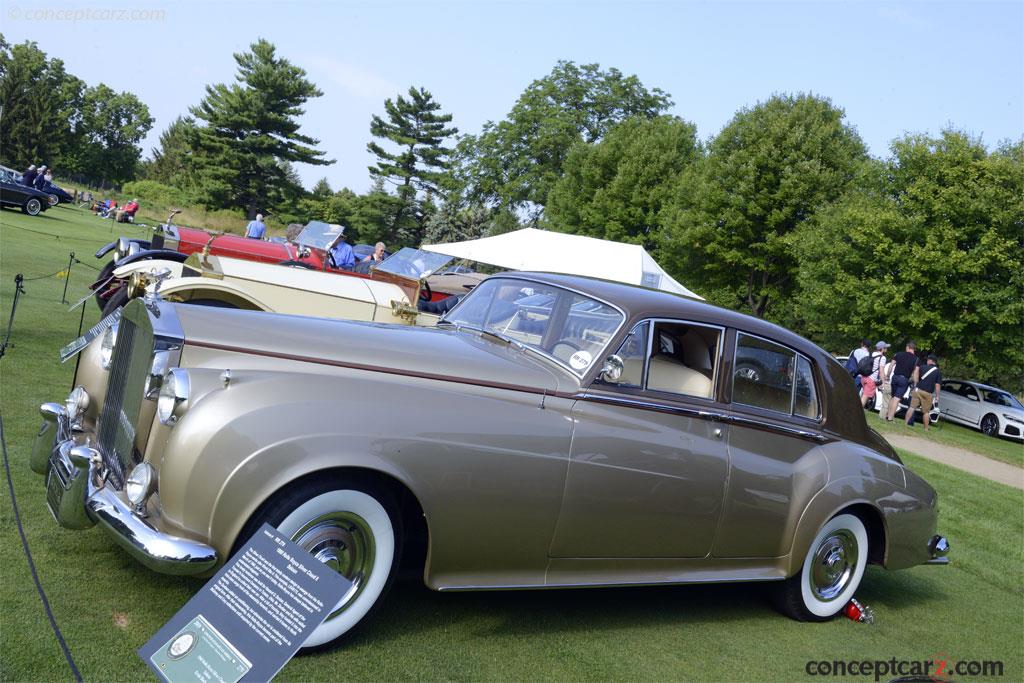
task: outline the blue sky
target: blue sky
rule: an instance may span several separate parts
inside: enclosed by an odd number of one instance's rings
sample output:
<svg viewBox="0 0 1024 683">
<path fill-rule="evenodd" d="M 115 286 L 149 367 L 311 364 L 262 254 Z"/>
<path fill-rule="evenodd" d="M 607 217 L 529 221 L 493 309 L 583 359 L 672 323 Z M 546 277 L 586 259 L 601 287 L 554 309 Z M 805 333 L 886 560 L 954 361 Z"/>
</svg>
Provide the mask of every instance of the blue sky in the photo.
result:
<svg viewBox="0 0 1024 683">
<path fill-rule="evenodd" d="M 477 133 L 484 121 L 502 119 L 529 82 L 548 73 L 558 59 L 615 67 L 673 95 L 672 113 L 694 122 L 702 139 L 714 136 L 739 109 L 779 92 L 815 92 L 842 107 L 875 156 L 887 156 L 889 141 L 909 131 L 934 133 L 951 125 L 978 135 L 989 145 L 1024 134 L 1024 2 L 567 2 L 551 1 L 457 2 L 140 2 L 129 0 L 71 3 L 46 0 L 2 0 L 2 31 L 10 43 L 30 39 L 85 81 L 133 91 L 149 106 L 156 123 L 145 143 L 146 156 L 167 124 L 202 98 L 205 84 L 232 80 L 236 69 L 232 56 L 260 36 L 274 42 L 280 54 L 306 69 L 325 95 L 308 103 L 302 126 L 337 163 L 331 166 L 298 168 L 307 186 L 326 175 L 333 187 L 364 191 L 370 183 L 366 168 L 372 160 L 365 150 L 371 114 L 383 112 L 383 101 L 414 84 L 430 90 L 463 133 Z M 59 10 L 91 10 L 93 18 L 57 20 Z M 131 19 L 140 9 L 158 17 L 154 20 Z M 126 10 L 122 17 L 106 10 Z"/>
</svg>

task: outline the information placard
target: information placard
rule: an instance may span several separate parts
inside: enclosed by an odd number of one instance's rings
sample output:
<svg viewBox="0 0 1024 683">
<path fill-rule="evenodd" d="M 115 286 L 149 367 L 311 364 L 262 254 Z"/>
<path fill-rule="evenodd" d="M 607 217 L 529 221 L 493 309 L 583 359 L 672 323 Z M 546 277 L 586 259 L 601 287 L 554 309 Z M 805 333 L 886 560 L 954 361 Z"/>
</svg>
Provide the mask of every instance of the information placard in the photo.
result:
<svg viewBox="0 0 1024 683">
<path fill-rule="evenodd" d="M 199 682 L 235 683 L 239 681 L 268 681 L 286 664 L 316 627 L 322 623 L 351 587 L 350 582 L 265 523 L 261 528 L 205 586 L 138 651 L 139 656 L 162 679 L 170 683 Z"/>
</svg>

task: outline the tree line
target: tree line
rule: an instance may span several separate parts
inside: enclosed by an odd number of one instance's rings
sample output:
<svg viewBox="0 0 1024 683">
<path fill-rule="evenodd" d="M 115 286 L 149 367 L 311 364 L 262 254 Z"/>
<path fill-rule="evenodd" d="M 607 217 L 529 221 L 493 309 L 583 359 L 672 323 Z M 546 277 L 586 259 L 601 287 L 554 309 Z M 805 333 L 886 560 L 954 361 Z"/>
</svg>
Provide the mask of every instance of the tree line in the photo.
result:
<svg viewBox="0 0 1024 683">
<path fill-rule="evenodd" d="M 675 105 L 670 95 L 614 68 L 563 61 L 524 89 L 503 120 L 487 122 L 477 134 L 461 133 L 428 90 L 417 86 L 388 100 L 370 122 L 371 186 L 366 192 L 331 188 L 325 178 L 304 190 L 292 164 L 333 164 L 298 124 L 305 102 L 322 94 L 303 69 L 280 57 L 271 43 L 261 40 L 234 57 L 239 69 L 235 83 L 207 85 L 205 97 L 164 131 L 149 160 L 136 162 L 131 172 L 184 200 L 215 208 L 234 208 L 251 217 L 258 209 L 285 222 L 315 219 L 344 223 L 359 242 L 385 241 L 390 246 L 469 239 L 529 225 L 643 245 L 674 276 L 715 303 L 793 327 L 829 349 L 845 351 L 864 335 L 898 345 L 908 338 L 946 358 L 947 370 L 1020 390 L 1024 382 L 1024 137 L 989 149 L 981 140 L 952 127 L 935 135 L 907 134 L 893 141 L 886 158 L 873 158 L 843 110 L 825 97 L 807 93 L 777 94 L 737 112 L 717 135 L 701 141 L 694 124 L 667 112 Z M 51 107 L 79 106 L 54 87 Z M 61 63 L 43 58 L 44 78 L 57 78 Z M 3 44 L 6 55 L 39 49 Z M 10 57 L 3 58 L 5 109 Z"/>
</svg>

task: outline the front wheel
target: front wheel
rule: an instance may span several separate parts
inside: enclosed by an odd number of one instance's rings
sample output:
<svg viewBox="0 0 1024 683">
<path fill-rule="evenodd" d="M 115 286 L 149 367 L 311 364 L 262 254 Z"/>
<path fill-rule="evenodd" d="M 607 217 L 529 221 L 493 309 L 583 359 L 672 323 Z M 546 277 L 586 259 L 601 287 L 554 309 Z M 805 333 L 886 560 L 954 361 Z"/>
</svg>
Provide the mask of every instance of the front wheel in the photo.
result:
<svg viewBox="0 0 1024 683">
<path fill-rule="evenodd" d="M 302 647 L 306 649 L 336 647 L 342 638 L 366 618 L 380 603 L 393 581 L 400 558 L 402 527 L 392 496 L 381 487 L 340 476 L 327 476 L 305 481 L 281 491 L 249 521 L 236 543 L 235 551 L 266 522 L 273 526 L 320 561 L 344 576 L 351 582 L 351 586 L 324 622 L 311 634 Z"/>
<path fill-rule="evenodd" d="M 989 436 L 998 436 L 999 430 L 999 422 L 997 417 L 992 414 L 987 414 L 982 418 L 980 426 L 982 432 Z"/>
<path fill-rule="evenodd" d="M 777 605 L 780 611 L 794 619 L 801 621 L 825 621 L 840 613 L 846 604 L 854 595 L 863 577 L 867 562 L 868 538 L 866 529 L 862 521 L 853 514 L 840 514 L 828 521 L 817 534 L 806 555 L 800 572 L 781 584 L 777 598 Z"/>
<path fill-rule="evenodd" d="M 33 196 L 26 201 L 22 208 L 25 213 L 31 216 L 36 216 L 42 211 L 42 205 L 39 199 Z"/>
</svg>

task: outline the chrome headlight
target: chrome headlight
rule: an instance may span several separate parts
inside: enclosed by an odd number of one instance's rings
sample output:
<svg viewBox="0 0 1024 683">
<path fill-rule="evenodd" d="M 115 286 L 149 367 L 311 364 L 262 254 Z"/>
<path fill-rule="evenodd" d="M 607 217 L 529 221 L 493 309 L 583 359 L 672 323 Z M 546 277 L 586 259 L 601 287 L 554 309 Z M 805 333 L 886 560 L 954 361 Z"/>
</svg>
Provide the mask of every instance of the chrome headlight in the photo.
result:
<svg viewBox="0 0 1024 683">
<path fill-rule="evenodd" d="M 147 400 L 157 400 L 160 389 L 170 361 L 170 352 L 165 350 L 155 352 L 152 362 L 150 372 L 146 380 L 144 395 Z"/>
<path fill-rule="evenodd" d="M 190 390 L 190 384 L 187 372 L 180 368 L 173 368 L 164 376 L 157 401 L 157 416 L 162 424 L 174 425 L 187 409 Z"/>
<path fill-rule="evenodd" d="M 111 364 L 114 347 L 116 343 L 118 328 L 118 323 L 116 322 L 105 330 L 101 343 L 101 350 L 100 355 L 101 361 L 101 365 L 104 370 L 109 370 Z"/>
<path fill-rule="evenodd" d="M 131 242 L 127 237 L 121 237 L 117 240 L 117 244 L 115 252 L 115 261 L 119 261 L 128 255 Z"/>
<path fill-rule="evenodd" d="M 141 508 L 155 489 L 156 479 L 155 469 L 148 462 L 143 462 L 135 467 L 125 482 L 125 494 L 128 500 L 137 508 Z"/>
<path fill-rule="evenodd" d="M 1020 424 L 1024 424 L 1024 420 L 1019 417 L 1013 415 L 1007 414 L 1002 414 L 1003 418 L 1009 421 L 1014 422 Z"/>
</svg>

